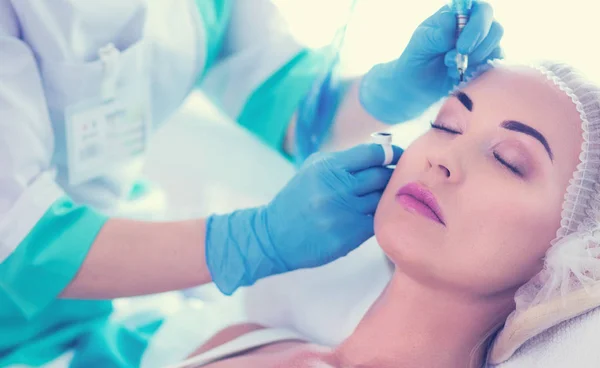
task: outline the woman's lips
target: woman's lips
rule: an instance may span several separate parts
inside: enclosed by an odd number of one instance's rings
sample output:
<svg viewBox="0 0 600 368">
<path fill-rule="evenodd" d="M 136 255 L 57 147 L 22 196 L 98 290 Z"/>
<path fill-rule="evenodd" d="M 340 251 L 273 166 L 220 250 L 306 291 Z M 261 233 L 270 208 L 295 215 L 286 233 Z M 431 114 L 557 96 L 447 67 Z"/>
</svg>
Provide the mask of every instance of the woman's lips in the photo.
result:
<svg viewBox="0 0 600 368">
<path fill-rule="evenodd" d="M 441 224 L 445 226 L 445 222 L 441 210 L 433 193 L 418 183 L 410 183 L 400 188 L 396 196 L 396 200 L 404 207 L 408 210 L 412 211 Z"/>
</svg>

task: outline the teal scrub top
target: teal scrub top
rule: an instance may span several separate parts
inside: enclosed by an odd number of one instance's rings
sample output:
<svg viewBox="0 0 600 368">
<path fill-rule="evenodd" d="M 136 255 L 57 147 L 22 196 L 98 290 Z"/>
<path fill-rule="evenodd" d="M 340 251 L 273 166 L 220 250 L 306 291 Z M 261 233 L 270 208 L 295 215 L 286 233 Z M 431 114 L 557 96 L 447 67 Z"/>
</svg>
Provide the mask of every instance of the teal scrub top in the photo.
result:
<svg viewBox="0 0 600 368">
<path fill-rule="evenodd" d="M 138 365 L 151 333 L 160 325 L 160 318 L 145 326 L 128 327 L 108 320 L 113 308 L 110 301 L 57 300 L 59 294 L 75 276 L 94 240 L 107 218 L 87 207 L 75 205 L 69 198 L 63 198 L 52 205 L 14 252 L 0 266 L 0 366 L 19 364 L 38 366 L 53 360 L 70 349 L 75 353 L 71 367 L 134 367 Z"/>
<path fill-rule="evenodd" d="M 115 321 L 110 318 L 113 308 L 112 301 L 91 301 L 58 299 L 61 292 L 75 276 L 95 239 L 107 218 L 89 207 L 77 205 L 70 198 L 64 197 L 52 205 L 11 255 L 0 266 L 0 367 L 16 364 L 39 366 L 52 361 L 68 351 L 75 352 L 69 367 L 104 368 L 121 368 L 138 367 L 149 340 L 163 321 L 159 317 L 150 320 L 141 325 L 124 321 Z M 232 5 L 230 0 L 195 0 L 205 26 L 207 55 L 206 65 L 211 65 L 217 57 L 224 36 Z"/>
</svg>

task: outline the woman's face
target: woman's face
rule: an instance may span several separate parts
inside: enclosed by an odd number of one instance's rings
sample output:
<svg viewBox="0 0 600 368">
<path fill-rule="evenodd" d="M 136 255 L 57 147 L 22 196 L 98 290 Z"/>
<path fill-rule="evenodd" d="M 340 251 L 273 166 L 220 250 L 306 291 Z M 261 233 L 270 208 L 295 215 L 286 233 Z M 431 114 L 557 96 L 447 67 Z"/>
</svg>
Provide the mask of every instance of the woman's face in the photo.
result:
<svg viewBox="0 0 600 368">
<path fill-rule="evenodd" d="M 375 218 L 375 232 L 380 245 L 401 271 L 420 281 L 436 287 L 450 288 L 483 297 L 513 292 L 541 270 L 543 257 L 560 224 L 560 213 L 566 188 L 577 164 L 582 141 L 581 122 L 574 105 L 566 95 L 537 71 L 527 68 L 503 68 L 492 69 L 446 101 L 429 131 L 419 138 L 405 151 L 382 197 Z"/>
</svg>

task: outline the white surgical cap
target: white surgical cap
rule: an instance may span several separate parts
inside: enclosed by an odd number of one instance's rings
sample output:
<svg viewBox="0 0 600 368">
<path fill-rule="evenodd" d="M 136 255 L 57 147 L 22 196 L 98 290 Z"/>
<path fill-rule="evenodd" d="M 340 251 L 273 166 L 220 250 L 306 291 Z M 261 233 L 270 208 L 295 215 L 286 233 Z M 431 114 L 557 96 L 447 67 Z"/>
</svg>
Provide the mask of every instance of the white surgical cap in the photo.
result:
<svg viewBox="0 0 600 368">
<path fill-rule="evenodd" d="M 569 183 L 564 199 L 560 227 L 546 255 L 543 270 L 518 290 L 515 296 L 516 307 L 495 339 L 488 357 L 490 364 L 498 364 L 510 358 L 518 348 L 531 338 L 555 325 L 584 313 L 600 305 L 600 106 L 600 88 L 567 64 L 545 62 L 531 66 L 552 82 L 571 99 L 580 114 L 584 142 L 579 156 L 580 160 Z M 473 78 L 498 65 L 505 64 L 498 61 L 493 61 L 474 73 Z"/>
</svg>

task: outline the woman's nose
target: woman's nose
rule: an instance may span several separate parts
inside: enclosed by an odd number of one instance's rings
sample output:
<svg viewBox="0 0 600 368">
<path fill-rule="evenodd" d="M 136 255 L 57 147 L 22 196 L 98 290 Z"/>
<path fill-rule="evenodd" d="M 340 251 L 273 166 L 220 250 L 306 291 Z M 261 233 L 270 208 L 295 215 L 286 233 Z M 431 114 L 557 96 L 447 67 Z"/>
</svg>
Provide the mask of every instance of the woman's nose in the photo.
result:
<svg viewBox="0 0 600 368">
<path fill-rule="evenodd" d="M 460 165 L 460 160 L 457 158 L 455 153 L 446 151 L 444 152 L 431 153 L 427 158 L 428 173 L 435 181 L 455 182 L 454 183 L 461 181 L 463 174 Z"/>
<path fill-rule="evenodd" d="M 451 174 L 450 170 L 445 166 L 441 164 L 438 164 L 437 166 L 437 170 L 439 170 L 441 174 L 447 178 L 450 178 Z"/>
</svg>

